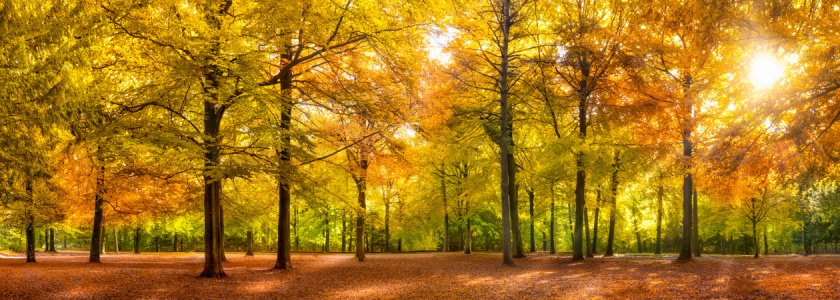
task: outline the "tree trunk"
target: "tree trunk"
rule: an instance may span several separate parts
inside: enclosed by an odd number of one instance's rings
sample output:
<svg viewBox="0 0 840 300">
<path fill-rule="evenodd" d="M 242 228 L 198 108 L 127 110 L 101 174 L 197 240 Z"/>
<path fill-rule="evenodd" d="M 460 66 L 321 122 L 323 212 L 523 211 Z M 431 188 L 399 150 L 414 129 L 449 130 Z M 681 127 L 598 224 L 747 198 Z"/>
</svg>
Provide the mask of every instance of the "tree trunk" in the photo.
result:
<svg viewBox="0 0 840 300">
<path fill-rule="evenodd" d="M 519 186 L 516 181 L 516 165 L 513 153 L 513 146 L 511 141 L 511 150 L 508 154 L 509 189 L 509 204 L 511 219 L 511 226 L 513 241 L 514 258 L 522 258 L 526 257 L 524 249 L 524 243 L 522 239 L 521 229 L 521 225 L 518 212 L 518 198 Z M 512 125 L 511 127 L 510 133 L 512 136 Z"/>
<path fill-rule="evenodd" d="M 245 256 L 254 256 L 254 246 L 253 231 L 248 230 L 246 234 L 246 252 Z"/>
<path fill-rule="evenodd" d="M 693 228 L 692 241 L 692 245 L 693 253 L 695 257 L 701 257 L 701 251 L 699 241 L 699 233 L 698 210 L 698 204 L 697 206 L 698 198 L 698 194 L 696 190 L 694 190 L 693 197 L 693 205 L 692 224 Z"/>
<path fill-rule="evenodd" d="M 753 221 L 752 226 L 753 236 L 754 254 L 754 258 L 759 258 L 760 250 L 757 232 L 757 223 Z"/>
<path fill-rule="evenodd" d="M 52 252 L 57 252 L 55 248 L 55 232 L 53 228 L 50 228 L 49 231 L 49 242 L 50 246 L 49 251 Z"/>
<path fill-rule="evenodd" d="M 601 198 L 601 190 L 599 185 L 596 194 L 596 204 L 594 217 L 594 221 L 593 234 L 591 246 L 591 255 L 597 253 L 598 231 L 599 214 L 600 210 Z"/>
<path fill-rule="evenodd" d="M 398 247 L 397 251 L 400 252 L 402 251 L 402 238 L 399 238 L 398 241 Z"/>
<path fill-rule="evenodd" d="M 365 227 L 366 201 L 366 173 L 368 166 L 368 162 L 366 158 L 361 158 L 360 164 L 360 173 L 358 178 L 355 177 L 358 194 L 358 201 L 359 207 L 357 213 L 356 240 L 357 238 L 356 252 L 355 256 L 359 262 L 363 262 L 365 259 L 364 239 Z"/>
<path fill-rule="evenodd" d="M 330 248 L 329 247 L 330 243 L 330 239 L 329 218 L 329 208 L 327 208 L 327 212 L 326 213 L 324 222 L 325 228 L 325 239 L 324 252 L 326 253 L 330 252 Z"/>
<path fill-rule="evenodd" d="M 390 200 L 386 200 L 385 205 L 385 238 L 384 252 L 390 252 L 389 245 L 390 238 L 389 223 L 389 219 L 390 215 L 389 212 Z"/>
<path fill-rule="evenodd" d="M 585 200 L 585 192 L 586 174 L 584 164 L 585 151 L 581 150 L 576 153 L 576 166 L 577 168 L 575 194 L 575 225 L 573 249 L 573 255 L 572 260 L 580 260 L 584 259 L 583 239 L 583 231 L 588 229 L 584 228 Z M 587 119 L 587 103 L 589 92 L 588 81 L 590 70 L 590 65 L 587 58 L 583 57 L 578 62 L 582 78 L 579 82 L 577 89 L 578 97 L 578 123 L 580 143 L 586 145 L 587 129 L 588 124 Z"/>
<path fill-rule="evenodd" d="M 767 229 L 765 225 L 764 230 L 764 255 L 768 255 L 768 246 L 767 233 Z"/>
<path fill-rule="evenodd" d="M 471 254 L 472 237 L 471 226 L 471 219 L 467 216 L 466 230 L 465 234 L 464 251 L 465 254 Z"/>
<path fill-rule="evenodd" d="M 341 230 L 342 237 L 341 235 L 342 241 L 341 248 L 341 252 L 346 252 L 347 249 L 346 244 L 346 212 L 343 208 L 342 211 L 342 232 Z"/>
<path fill-rule="evenodd" d="M 656 241 L 655 250 L 654 254 L 662 254 L 661 247 L 661 236 L 663 211 L 663 207 L 664 187 L 663 188 L 664 173 L 660 172 L 659 186 L 657 190 L 657 209 L 656 222 L 657 226 L 656 231 Z"/>
<path fill-rule="evenodd" d="M 226 276 L 223 267 L 223 240 L 221 206 L 221 178 L 210 174 L 218 174 L 218 168 L 221 161 L 220 132 L 220 125 L 227 107 L 221 100 L 222 83 L 224 74 L 223 68 L 213 59 L 206 60 L 207 68 L 204 74 L 205 86 L 203 141 L 202 146 L 204 153 L 204 173 L 203 177 L 204 189 L 204 249 L 205 253 L 204 268 L 199 277 L 216 278 L 222 278 Z M 209 6 L 205 19 L 209 26 L 216 31 L 221 29 L 221 18 L 225 11 L 231 4 L 232 0 L 227 0 L 215 7 Z M 215 58 L 221 53 L 221 41 L 215 41 L 210 48 L 206 57 Z"/>
<path fill-rule="evenodd" d="M 104 202 L 103 196 L 105 191 L 104 182 L 105 170 L 105 166 L 100 166 L 96 181 L 95 192 L 96 190 L 94 208 L 95 209 L 94 216 L 94 220 L 91 238 L 89 262 L 100 263 L 100 252 L 102 243 L 101 240 L 102 233 L 103 211 L 102 206 Z"/>
<path fill-rule="evenodd" d="M 225 242 L 226 236 L 225 238 L 224 219 L 224 210 L 220 205 L 219 209 L 219 213 L 220 243 L 219 250 L 221 253 L 221 262 L 227 262 L 225 251 Z M 181 252 L 185 251 L 184 246 L 186 239 L 182 237 L 181 242 Z M 221 181 L 220 184 L 221 186 Z"/>
<path fill-rule="evenodd" d="M 568 228 L 570 235 L 570 245 L 574 246 L 574 241 L 573 216 L 574 212 L 570 204 L 567 204 L 568 216 Z"/>
<path fill-rule="evenodd" d="M 643 253 L 643 248 L 642 241 L 639 228 L 638 227 L 638 220 L 636 219 L 634 219 L 634 228 L 635 234 L 637 241 L 637 247 L 638 253 Z"/>
<path fill-rule="evenodd" d="M 119 253 L 119 243 L 117 226 L 114 226 L 113 229 L 114 239 L 115 253 Z"/>
<path fill-rule="evenodd" d="M 619 180 L 618 179 L 618 174 L 620 167 L 620 152 L 616 149 L 614 156 L 613 171 L 611 179 L 611 192 L 612 194 L 610 198 L 610 215 L 608 232 L 607 247 L 605 251 L 604 257 L 610 257 L 615 255 L 613 251 L 615 232 L 615 225 L 617 214 L 617 196 Z"/>
<path fill-rule="evenodd" d="M 141 234 L 140 227 L 136 227 L 135 229 L 134 244 L 134 252 L 135 254 L 139 254 L 140 252 Z"/>
<path fill-rule="evenodd" d="M 530 252 L 536 252 L 535 241 L 535 232 L 534 217 L 534 193 L 533 189 L 528 189 L 527 191 L 529 198 L 529 204 L 530 210 L 529 208 L 530 224 Z"/>
<path fill-rule="evenodd" d="M 720 243 L 721 255 L 725 255 L 726 253 L 725 238 L 722 233 L 719 232 L 720 239 Z"/>
<path fill-rule="evenodd" d="M 177 252 L 178 250 L 178 238 L 177 233 L 174 233 L 173 236 L 173 252 Z"/>
<path fill-rule="evenodd" d="M 681 248 L 678 260 L 692 260 L 692 226 L 693 213 L 692 202 L 693 182 L 690 168 L 693 146 L 691 141 L 692 127 L 691 115 L 692 113 L 692 104 L 688 102 L 690 101 L 686 95 L 683 100 L 686 109 L 684 113 L 684 120 L 682 136 L 683 140 L 683 154 L 685 162 L 683 189 L 683 227 Z M 692 82 L 690 75 L 685 75 L 683 84 L 684 94 L 688 94 L 688 90 Z"/>
<path fill-rule="evenodd" d="M 584 209 L 584 229 L 585 233 L 586 257 L 591 258 L 595 256 L 592 253 L 590 236 L 589 231 L 588 214 L 588 210 L 585 206 Z"/>
<path fill-rule="evenodd" d="M 449 248 L 449 233 L 448 210 L 445 178 L 441 177 L 441 192 L 443 201 L 444 211 L 443 243 L 442 248 L 442 252 L 448 252 Z"/>
<path fill-rule="evenodd" d="M 550 193 L 551 193 L 550 214 L 549 244 L 549 248 L 550 254 L 556 254 L 555 241 L 555 222 L 556 224 L 555 215 L 555 204 L 554 185 L 553 181 L 551 184 Z"/>
<path fill-rule="evenodd" d="M 35 203 L 34 200 L 34 196 L 32 179 L 28 177 L 26 179 L 25 186 L 30 206 L 27 209 L 27 220 L 25 232 L 26 236 L 26 262 L 29 263 L 29 262 L 36 263 L 35 250 L 36 244 L 35 237 L 35 230 L 34 225 L 35 221 L 34 212 L 33 212 Z"/>
<path fill-rule="evenodd" d="M 514 265 L 513 260 L 511 238 L 511 208 L 510 206 L 511 184 L 514 180 L 509 179 L 511 162 L 511 153 L 509 148 L 511 141 L 505 140 L 511 137 L 510 131 L 508 127 L 509 123 L 508 78 L 509 57 L 508 46 L 510 36 L 511 14 L 511 5 L 510 0 L 503 0 L 501 4 L 502 19 L 498 23 L 502 37 L 500 40 L 500 78 L 499 83 L 500 93 L 500 132 L 498 144 L 500 148 L 500 162 L 501 170 L 500 174 L 502 218 L 502 238 L 503 260 L 503 265 Z"/>
</svg>

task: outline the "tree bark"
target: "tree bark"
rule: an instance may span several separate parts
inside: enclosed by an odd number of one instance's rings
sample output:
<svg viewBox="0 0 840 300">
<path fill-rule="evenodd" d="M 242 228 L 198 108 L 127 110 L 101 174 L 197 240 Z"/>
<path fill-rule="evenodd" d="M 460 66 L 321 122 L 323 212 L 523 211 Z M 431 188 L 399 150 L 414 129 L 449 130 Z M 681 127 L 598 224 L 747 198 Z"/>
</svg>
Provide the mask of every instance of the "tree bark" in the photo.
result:
<svg viewBox="0 0 840 300">
<path fill-rule="evenodd" d="M 657 225 L 656 232 L 656 241 L 655 250 L 654 254 L 662 254 L 661 247 L 661 235 L 663 211 L 663 207 L 664 187 L 663 188 L 664 173 L 660 172 L 660 176 L 659 185 L 657 191 L 657 210 L 656 221 Z"/>
<path fill-rule="evenodd" d="M 510 205 L 511 179 L 509 179 L 511 162 L 511 152 L 509 151 L 510 141 L 506 141 L 510 138 L 508 124 L 509 126 L 508 75 L 509 59 L 508 44 L 510 40 L 511 10 L 511 4 L 510 0 L 503 0 L 500 8 L 502 19 L 499 23 L 502 37 L 500 40 L 500 77 L 499 81 L 500 95 L 500 133 L 499 137 L 501 176 L 500 175 L 501 195 L 502 217 L 502 233 L 503 265 L 514 265 L 511 240 L 511 209 Z"/>
<path fill-rule="evenodd" d="M 277 256 L 274 269 L 292 269 L 291 256 L 291 238 L 290 225 L 291 210 L 290 179 L 286 176 L 281 175 L 277 177 L 279 189 L 278 197 L 279 201 Z M 275 150 L 278 155 L 280 167 L 289 167 L 291 158 L 289 149 L 291 142 L 291 118 L 293 103 L 290 93 L 292 89 L 293 77 L 291 70 L 284 70 L 281 75 L 280 86 L 281 94 L 285 97 L 281 107 L 280 128 L 282 135 L 282 145 L 280 150 Z M 298 236 L 295 233 L 296 243 L 296 250 L 300 246 L 297 242 Z"/>
<path fill-rule="evenodd" d="M 765 225 L 764 230 L 764 255 L 768 255 L 768 245 L 767 232 L 767 228 Z"/>
<path fill-rule="evenodd" d="M 692 240 L 692 245 L 693 253 L 695 257 L 701 257 L 701 251 L 699 241 L 699 233 L 698 210 L 698 204 L 697 206 L 698 198 L 698 194 L 695 188 L 693 195 L 693 204 L 692 225 L 693 229 Z"/>
<path fill-rule="evenodd" d="M 325 237 L 324 252 L 326 253 L 330 252 L 329 246 L 330 244 L 330 239 L 329 218 L 329 208 L 327 208 L 327 210 L 324 221 L 325 231 Z"/>
<path fill-rule="evenodd" d="M 254 256 L 254 246 L 253 231 L 248 230 L 246 234 L 246 252 L 245 256 Z"/>
<path fill-rule="evenodd" d="M 536 252 L 535 242 L 535 238 L 534 211 L 534 192 L 532 188 L 527 190 L 529 198 L 529 205 L 530 227 L 530 252 Z"/>
<path fill-rule="evenodd" d="M 114 239 L 115 253 L 119 253 L 119 246 L 118 231 L 117 226 L 114 226 L 113 229 Z"/>
<path fill-rule="evenodd" d="M 594 256 L 592 252 L 591 246 L 592 244 L 591 243 L 589 231 L 588 214 L 588 210 L 585 206 L 584 209 L 584 227 L 585 235 L 586 255 L 584 255 L 588 258 L 593 258 Z"/>
<path fill-rule="evenodd" d="M 549 239 L 550 239 L 549 243 L 550 249 L 549 247 L 550 254 L 556 254 L 555 241 L 555 222 L 556 224 L 555 215 L 555 205 L 554 184 L 552 181 L 550 190 L 551 196 L 550 194 L 551 199 L 550 208 L 550 228 Z"/>
<path fill-rule="evenodd" d="M 511 226 L 513 241 L 514 258 L 522 258 L 526 257 L 524 249 L 524 243 L 522 239 L 521 229 L 521 225 L 518 212 L 518 198 L 519 186 L 516 181 L 516 165 L 513 153 L 513 145 L 510 141 L 511 148 L 508 154 L 509 190 L 509 204 L 511 219 Z M 512 140 L 512 126 L 510 126 L 510 137 Z"/>
<path fill-rule="evenodd" d="M 140 228 L 139 226 L 135 228 L 134 245 L 134 252 L 135 254 L 139 254 L 140 253 L 141 233 Z"/>
<path fill-rule="evenodd" d="M 389 223 L 390 214 L 389 212 L 390 200 L 386 200 L 385 203 L 385 238 L 384 252 L 390 252 L 389 245 L 390 238 Z"/>
<path fill-rule="evenodd" d="M 691 137 L 693 129 L 692 114 L 692 105 L 688 96 L 684 96 L 683 103 L 685 107 L 682 137 L 683 139 L 683 159 L 685 160 L 684 171 L 683 194 L 683 224 L 681 250 L 678 260 L 692 260 L 692 223 L 693 215 L 692 200 L 693 184 L 691 170 L 691 160 L 693 148 Z M 692 79 L 690 75 L 684 76 L 683 86 L 684 94 L 688 94 Z"/>
<path fill-rule="evenodd" d="M 346 252 L 347 249 L 346 244 L 346 212 L 343 208 L 342 211 L 342 232 L 341 230 L 342 237 L 341 235 L 342 241 L 341 248 L 341 252 Z"/>
<path fill-rule="evenodd" d="M 356 240 L 357 239 L 355 256 L 359 262 L 363 262 L 365 259 L 365 245 L 364 241 L 365 225 L 366 203 L 366 173 L 368 166 L 368 162 L 366 158 L 362 157 L 359 164 L 360 168 L 360 175 L 356 178 L 356 183 L 358 194 L 358 201 L 359 207 L 357 213 Z"/>
<path fill-rule="evenodd" d="M 50 246 L 49 251 L 52 252 L 57 252 L 55 248 L 55 232 L 53 228 L 50 228 L 49 231 L 49 244 Z"/>
<path fill-rule="evenodd" d="M 443 239 L 442 252 L 448 252 L 449 248 L 449 233 L 448 210 L 445 178 L 441 177 L 441 192 L 443 201 L 444 211 L 444 220 Z"/>
<path fill-rule="evenodd" d="M 466 230 L 465 234 L 464 251 L 465 254 L 471 254 L 472 235 L 471 228 L 471 220 L 468 215 L 467 218 Z"/>
<path fill-rule="evenodd" d="M 607 246 L 605 252 L 604 257 L 609 257 L 614 256 L 613 247 L 614 247 L 615 225 L 617 214 L 617 197 L 619 180 L 618 179 L 618 174 L 620 167 L 620 152 L 616 150 L 614 156 L 613 171 L 611 179 L 611 192 L 612 194 L 610 198 L 610 215 L 608 233 Z"/>
<path fill-rule="evenodd" d="M 756 222 L 753 222 L 752 225 L 753 236 L 754 254 L 754 258 L 759 258 L 760 250 L 759 243 L 759 239 L 757 233 L 757 226 Z"/>
<path fill-rule="evenodd" d="M 204 106 L 204 125 L 203 132 L 205 137 L 202 145 L 204 149 L 204 173 L 203 177 L 204 189 L 204 245 L 205 253 L 204 268 L 199 277 L 216 278 L 222 278 L 226 276 L 222 265 L 223 257 L 223 240 L 221 206 L 221 178 L 216 178 L 210 175 L 216 173 L 221 160 L 220 133 L 220 125 L 227 106 L 219 102 L 221 88 L 224 72 L 219 64 L 212 60 L 207 60 L 208 69 L 204 75 L 206 82 Z M 215 7 L 207 6 L 208 10 L 218 9 L 218 11 L 209 11 L 205 19 L 209 26 L 216 30 L 221 28 L 221 19 L 232 3 L 232 0 L 226 0 Z M 208 53 L 219 55 L 221 51 L 220 41 L 214 41 Z M 215 57 L 213 54 L 207 57 Z"/>
<path fill-rule="evenodd" d="M 594 221 L 593 234 L 591 246 L 591 254 L 597 254 L 598 232 L 598 228 L 600 208 L 601 200 L 601 190 L 599 185 L 596 194 L 596 204 L 594 217 Z"/>
<path fill-rule="evenodd" d="M 585 153 L 581 150 L 576 153 L 576 160 L 577 172 L 576 177 L 575 200 L 576 207 L 575 214 L 575 228 L 572 260 L 580 260 L 584 259 L 584 253 L 582 237 L 584 228 L 585 200 L 585 191 L 586 175 L 584 165 L 584 159 Z M 581 144 L 586 144 L 587 128 L 588 124 L 587 120 L 588 98 L 589 92 L 588 81 L 590 69 L 588 58 L 582 57 L 578 61 L 582 78 L 579 82 L 577 89 L 578 97 L 578 120 L 579 136 Z"/>
<path fill-rule="evenodd" d="M 34 194 L 32 180 L 29 176 L 27 176 L 25 184 L 29 205 L 27 209 L 27 220 L 25 232 L 26 236 L 26 261 L 28 264 L 30 262 L 35 263 L 36 262 L 35 251 L 35 224 L 34 212 L 33 212 L 35 203 L 34 200 Z"/>
<path fill-rule="evenodd" d="M 100 263 L 100 252 L 102 243 L 101 240 L 101 236 L 103 216 L 103 211 L 102 206 L 104 202 L 103 196 L 105 191 L 104 182 L 105 170 L 105 166 L 100 166 L 99 171 L 96 178 L 94 212 L 94 219 L 90 250 L 89 262 Z"/>
</svg>

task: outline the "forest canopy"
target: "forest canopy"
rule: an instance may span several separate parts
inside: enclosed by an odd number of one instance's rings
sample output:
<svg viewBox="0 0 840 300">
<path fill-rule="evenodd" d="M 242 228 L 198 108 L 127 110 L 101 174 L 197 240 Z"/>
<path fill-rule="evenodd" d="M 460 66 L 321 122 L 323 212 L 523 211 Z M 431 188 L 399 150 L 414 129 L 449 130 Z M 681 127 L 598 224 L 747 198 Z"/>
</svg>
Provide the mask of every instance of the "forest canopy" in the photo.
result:
<svg viewBox="0 0 840 300">
<path fill-rule="evenodd" d="M 36 262 L 35 248 L 55 251 L 55 239 L 65 248 L 89 249 L 91 262 L 99 262 L 102 251 L 203 251 L 203 277 L 224 277 L 225 251 L 277 253 L 276 269 L 292 268 L 292 251 L 354 252 L 359 262 L 370 252 L 431 251 L 502 251 L 504 264 L 512 265 L 532 251 L 571 252 L 573 260 L 618 253 L 678 253 L 681 261 L 707 253 L 823 253 L 840 241 L 840 39 L 840 3 L 835 1 L 587 0 L 402 0 L 398 1 L 226 0 L 0 0 L 0 248 L 27 253 L 27 261 Z"/>
</svg>

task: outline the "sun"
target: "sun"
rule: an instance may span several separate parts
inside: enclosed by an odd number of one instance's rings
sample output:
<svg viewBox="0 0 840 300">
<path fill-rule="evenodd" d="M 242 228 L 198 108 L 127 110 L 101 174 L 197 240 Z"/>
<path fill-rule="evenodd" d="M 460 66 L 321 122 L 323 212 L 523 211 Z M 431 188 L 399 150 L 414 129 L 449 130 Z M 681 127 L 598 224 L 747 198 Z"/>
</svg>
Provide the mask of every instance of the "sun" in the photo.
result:
<svg viewBox="0 0 840 300">
<path fill-rule="evenodd" d="M 751 68 L 750 77 L 753 84 L 756 88 L 766 88 L 772 86 L 780 79 L 781 79 L 784 73 L 783 66 L 773 58 L 770 56 L 765 54 L 761 54 L 753 59 Z"/>
</svg>

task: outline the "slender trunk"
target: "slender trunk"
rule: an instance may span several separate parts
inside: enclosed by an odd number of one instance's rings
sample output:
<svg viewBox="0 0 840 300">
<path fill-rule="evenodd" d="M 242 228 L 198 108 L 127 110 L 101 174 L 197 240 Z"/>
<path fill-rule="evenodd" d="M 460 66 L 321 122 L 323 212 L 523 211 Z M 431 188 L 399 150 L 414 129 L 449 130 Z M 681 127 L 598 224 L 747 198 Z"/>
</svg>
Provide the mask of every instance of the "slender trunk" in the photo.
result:
<svg viewBox="0 0 840 300">
<path fill-rule="evenodd" d="M 807 224 L 805 216 L 804 204 L 802 204 L 800 199 L 800 213 L 802 224 L 802 233 L 803 251 L 803 255 L 806 256 L 810 255 L 810 253 L 807 241 Z"/>
<path fill-rule="evenodd" d="M 662 254 L 661 248 L 661 244 L 663 208 L 664 186 L 663 188 L 664 173 L 660 173 L 659 186 L 657 190 L 657 210 L 656 221 L 657 225 L 656 232 L 656 237 L 655 254 Z"/>
<path fill-rule="evenodd" d="M 364 239 L 365 227 L 366 201 L 366 181 L 368 162 L 366 158 L 361 158 L 359 165 L 361 167 L 359 176 L 356 178 L 356 182 L 358 194 L 358 203 L 359 207 L 357 213 L 356 240 L 357 238 L 356 252 L 355 256 L 359 262 L 363 262 L 365 259 Z"/>
<path fill-rule="evenodd" d="M 341 252 L 346 252 L 347 248 L 346 247 L 346 217 L 346 212 L 343 208 L 342 211 L 342 228 L 341 235 L 342 241 L 341 248 Z"/>
<path fill-rule="evenodd" d="M 173 233 L 173 252 L 177 252 L 178 250 L 178 241 L 179 243 L 178 237 L 176 232 L 174 235 Z"/>
<path fill-rule="evenodd" d="M 685 162 L 684 168 L 683 197 L 683 219 L 682 240 L 680 254 L 677 260 L 692 260 L 692 223 L 693 215 L 692 200 L 693 184 L 691 170 L 691 160 L 693 148 L 691 140 L 691 136 L 693 129 L 693 123 L 691 119 L 692 111 L 692 104 L 688 96 L 684 96 L 683 103 L 685 107 L 683 130 L 682 134 L 683 142 L 683 154 Z M 691 84 L 691 76 L 685 75 L 683 84 L 684 94 L 687 94 Z"/>
<path fill-rule="evenodd" d="M 114 239 L 115 253 L 119 253 L 119 243 L 117 226 L 114 226 L 113 229 Z"/>
<path fill-rule="evenodd" d="M 445 178 L 441 178 L 441 192 L 443 201 L 444 213 L 443 241 L 442 250 L 444 252 L 448 252 L 449 248 L 449 233 L 448 210 L 446 188 Z"/>
<path fill-rule="evenodd" d="M 598 233 L 598 228 L 599 218 L 601 199 L 601 190 L 599 185 L 596 194 L 596 204 L 594 217 L 594 221 L 593 234 L 591 246 L 591 255 L 597 253 Z"/>
<path fill-rule="evenodd" d="M 326 212 L 324 224 L 325 226 L 325 239 L 324 252 L 330 252 L 330 247 L 329 249 L 330 242 L 330 238 L 329 217 L 329 208 L 327 208 L 327 212 Z"/>
<path fill-rule="evenodd" d="M 513 145 L 511 141 L 510 153 L 508 153 L 509 191 L 509 205 L 511 221 L 511 226 L 513 242 L 513 258 L 525 258 L 524 244 L 522 238 L 520 222 L 518 211 L 518 198 L 519 186 L 516 181 L 516 165 L 513 153 Z M 512 126 L 509 126 L 510 130 L 511 140 L 512 138 Z"/>
<path fill-rule="evenodd" d="M 590 236 L 589 231 L 588 214 L 588 210 L 585 206 L 584 209 L 584 229 L 585 233 L 586 257 L 591 258 L 595 256 L 592 253 Z"/>
<path fill-rule="evenodd" d="M 698 204 L 697 206 L 698 198 L 698 194 L 696 190 L 694 190 L 693 195 L 693 199 L 692 228 L 693 226 L 692 243 L 693 255 L 696 257 L 701 257 L 701 251 L 699 241 L 699 233 L 698 210 Z"/>
<path fill-rule="evenodd" d="M 757 226 L 757 222 L 753 222 L 752 225 L 753 236 L 754 254 L 754 258 L 759 258 L 760 250 L 759 251 L 760 248 L 758 244 Z"/>
<path fill-rule="evenodd" d="M 530 210 L 529 208 L 530 224 L 530 252 L 536 252 L 535 249 L 535 238 L 534 211 L 534 193 L 533 189 L 528 189 L 527 191 L 529 198 L 529 204 Z"/>
<path fill-rule="evenodd" d="M 767 228 L 765 225 L 764 230 L 764 255 L 768 255 L 768 245 L 767 232 Z"/>
<path fill-rule="evenodd" d="M 548 243 L 546 238 L 546 234 L 545 231 L 542 231 L 542 251 L 544 252 L 548 250 Z"/>
<path fill-rule="evenodd" d="M 26 178 L 25 187 L 26 191 L 29 202 L 29 206 L 27 209 L 27 220 L 25 232 L 26 234 L 26 262 L 36 263 L 35 250 L 35 229 L 34 222 L 35 224 L 34 211 L 33 213 L 35 203 L 34 200 L 34 196 L 32 179 L 28 177 Z"/>
<path fill-rule="evenodd" d="M 466 230 L 465 234 L 464 251 L 465 254 L 471 254 L 472 237 L 471 226 L 471 219 L 467 216 Z"/>
<path fill-rule="evenodd" d="M 551 195 L 550 194 L 551 199 L 550 208 L 550 227 L 549 238 L 550 254 L 556 254 L 555 243 L 555 222 L 556 224 L 555 215 L 555 202 L 554 187 L 552 182 L 550 191 Z"/>
<path fill-rule="evenodd" d="M 390 216 L 389 211 L 390 201 L 386 199 L 385 208 L 385 239 L 384 252 L 390 252 L 389 245 L 390 238 L 389 223 L 389 218 Z"/>
<path fill-rule="evenodd" d="M 400 252 L 402 251 L 402 238 L 399 238 L 398 241 L 398 246 L 397 251 Z"/>
<path fill-rule="evenodd" d="M 574 246 L 574 239 L 573 220 L 573 216 L 574 212 L 570 204 L 567 204 L 568 218 L 568 230 L 570 234 L 570 245 Z"/>
<path fill-rule="evenodd" d="M 227 262 L 225 251 L 225 241 L 224 218 L 224 210 L 220 205 L 219 210 L 219 216 L 220 240 L 219 238 L 220 243 L 219 250 L 221 253 L 221 262 Z M 181 243 L 181 251 L 184 252 L 184 243 L 187 239 L 182 238 Z M 220 184 L 221 186 L 221 181 Z"/>
<path fill-rule="evenodd" d="M 100 263 L 101 240 L 101 236 L 103 217 L 103 212 L 102 205 L 104 204 L 104 200 L 103 196 L 105 191 L 104 182 L 105 170 L 105 166 L 100 166 L 99 171 L 96 178 L 94 212 L 94 220 L 91 237 L 89 262 Z"/>
<path fill-rule="evenodd" d="M 637 247 L 638 253 L 643 253 L 643 248 L 641 236 L 640 231 L 638 227 L 638 218 L 639 217 L 635 218 L 633 222 L 634 226 L 635 235 L 637 240 Z"/>
<path fill-rule="evenodd" d="M 294 242 L 295 248 L 294 246 L 295 251 L 300 251 L 300 247 L 298 231 L 298 225 L 299 217 L 298 219 L 299 214 L 298 207 L 299 206 L 295 205 L 294 210 L 294 224 L 293 226 L 295 239 Z"/>
<path fill-rule="evenodd" d="M 53 228 L 50 228 L 49 231 L 49 240 L 50 246 L 49 251 L 52 252 L 57 252 L 55 248 L 55 233 Z"/>
<path fill-rule="evenodd" d="M 720 240 L 721 255 L 726 255 L 726 249 L 725 240 L 726 240 L 722 233 L 719 232 Z"/>
<path fill-rule="evenodd" d="M 501 9 L 503 20 L 499 23 L 502 36 L 500 46 L 500 54 L 501 58 L 500 67 L 500 86 L 500 134 L 498 143 L 500 148 L 500 158 L 501 174 L 500 178 L 502 215 L 502 232 L 503 264 L 508 265 L 514 265 L 511 240 L 511 210 L 510 203 L 511 181 L 509 177 L 510 173 L 510 164 L 511 152 L 509 151 L 510 141 L 506 141 L 510 138 L 508 124 L 509 126 L 508 79 L 509 56 L 508 49 L 508 44 L 510 35 L 511 15 L 511 5 L 510 0 L 503 0 Z"/>
<path fill-rule="evenodd" d="M 576 153 L 576 162 L 577 172 L 576 177 L 575 200 L 576 207 L 575 214 L 575 228 L 572 260 L 580 260 L 584 259 L 584 253 L 582 237 L 584 229 L 585 199 L 585 192 L 586 174 L 584 165 L 585 153 L 581 150 Z M 590 69 L 590 65 L 587 57 L 582 57 L 579 61 L 579 65 L 582 77 L 577 88 L 578 98 L 578 123 L 580 143 L 586 145 L 587 129 L 588 124 L 587 119 L 588 102 L 587 104 L 589 92 L 588 81 Z"/>
<path fill-rule="evenodd" d="M 139 254 L 140 252 L 141 234 L 140 227 L 136 227 L 135 229 L 134 244 L 134 252 L 135 254 Z"/>
<path fill-rule="evenodd" d="M 613 251 L 615 232 L 615 224 L 617 216 L 617 197 L 619 180 L 618 179 L 618 174 L 620 167 L 620 152 L 616 150 L 614 156 L 613 171 L 611 181 L 611 192 L 612 194 L 610 198 L 610 214 L 608 232 L 607 247 L 604 256 L 608 257 L 615 256 Z"/>
</svg>

